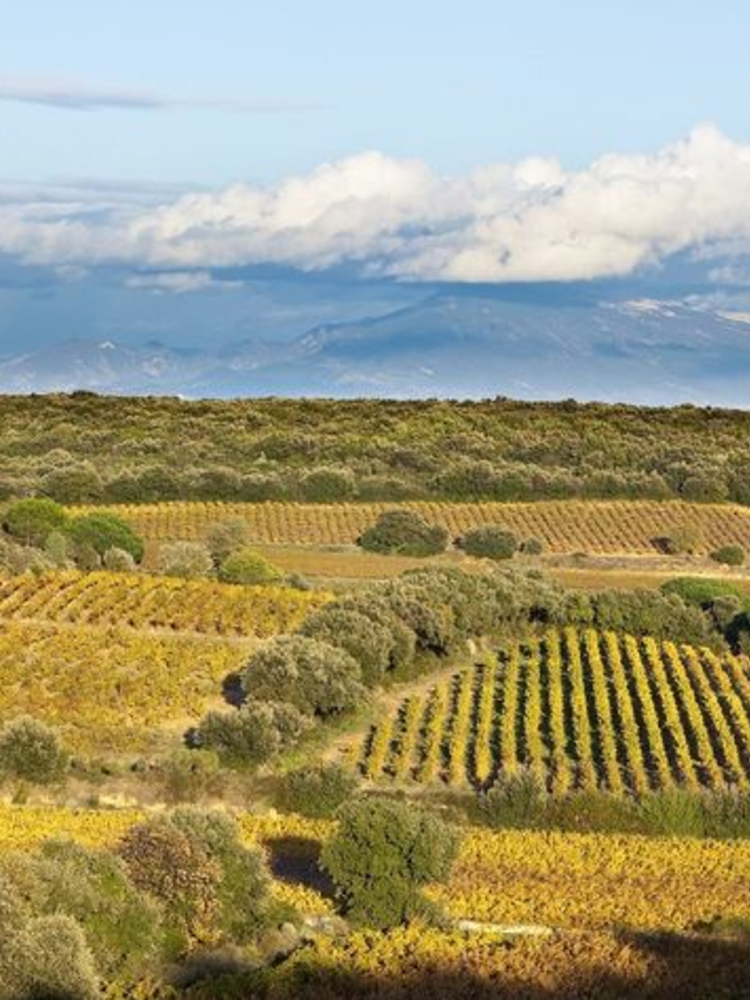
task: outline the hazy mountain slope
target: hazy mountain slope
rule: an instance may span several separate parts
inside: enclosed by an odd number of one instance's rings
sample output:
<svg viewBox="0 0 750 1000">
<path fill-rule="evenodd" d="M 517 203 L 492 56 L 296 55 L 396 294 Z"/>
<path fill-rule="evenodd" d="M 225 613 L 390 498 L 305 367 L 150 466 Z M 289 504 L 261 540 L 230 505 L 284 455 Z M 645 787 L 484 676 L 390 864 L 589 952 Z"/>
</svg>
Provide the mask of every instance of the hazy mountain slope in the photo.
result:
<svg viewBox="0 0 750 1000">
<path fill-rule="evenodd" d="M 469 396 L 506 395 L 527 398 L 578 397 L 651 403 L 694 402 L 745 406 L 750 396 L 750 325 L 676 303 L 647 300 L 592 299 L 579 292 L 523 288 L 496 293 L 480 290 L 441 290 L 422 301 L 375 318 L 319 326 L 292 341 L 247 340 L 220 349 L 184 350 L 153 344 L 135 347 L 109 342 L 67 341 L 47 349 L 7 358 L 0 365 L 1 391 L 43 391 L 81 388 L 112 392 L 156 392 L 201 395 L 311 394 L 341 396 Z"/>
</svg>

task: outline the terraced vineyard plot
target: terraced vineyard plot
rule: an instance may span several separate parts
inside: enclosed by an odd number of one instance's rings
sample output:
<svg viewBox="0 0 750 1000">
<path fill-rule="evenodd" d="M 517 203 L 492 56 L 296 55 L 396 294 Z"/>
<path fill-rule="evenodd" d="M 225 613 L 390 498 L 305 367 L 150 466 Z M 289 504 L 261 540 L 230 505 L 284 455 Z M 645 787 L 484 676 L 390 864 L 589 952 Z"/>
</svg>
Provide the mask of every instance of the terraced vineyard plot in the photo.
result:
<svg viewBox="0 0 750 1000">
<path fill-rule="evenodd" d="M 126 629 L 12 622 L 0 624 L 0 722 L 27 713 L 58 728 L 66 745 L 72 749 L 102 753 L 122 751 L 139 753 L 159 744 L 166 730 L 183 729 L 196 720 L 217 700 L 222 680 L 245 663 L 252 643 L 211 638 L 140 634 Z"/>
<path fill-rule="evenodd" d="M 361 769 L 372 780 L 429 782 L 440 781 L 456 786 L 485 786 L 499 774 L 510 774 L 524 766 L 538 775 L 555 795 L 578 789 L 602 789 L 618 794 L 679 786 L 689 788 L 750 787 L 750 666 L 746 660 L 664 641 L 568 628 L 507 646 L 497 658 L 459 672 L 451 682 L 440 682 L 423 700 L 410 698 L 369 733 L 361 752 Z"/>
<path fill-rule="evenodd" d="M 254 504 L 208 503 L 168 503 L 118 506 L 112 509 L 130 521 L 140 534 L 151 541 L 202 538 L 211 524 L 229 517 L 243 517 L 248 523 L 257 542 L 320 545 L 352 544 L 382 511 L 397 506 L 416 510 L 432 522 L 445 525 L 454 537 L 482 524 L 497 523 L 509 528 L 520 538 L 539 537 L 548 552 L 632 553 L 654 554 L 654 541 L 686 523 L 700 527 L 708 550 L 732 542 L 750 548 L 750 508 L 729 504 L 694 504 L 672 501 L 587 501 L 570 500 L 527 503 L 451 503 L 443 502 L 302 504 L 273 502 Z"/>
<path fill-rule="evenodd" d="M 0 580 L 0 621 L 26 620 L 167 630 L 205 635 L 264 638 L 296 629 L 311 611 L 325 603 L 330 598 L 322 592 L 306 592 L 280 587 L 246 587 L 223 584 L 210 580 L 189 580 L 134 574 L 97 572 L 88 574 L 68 571 L 50 573 L 42 577 L 27 574 Z"/>
</svg>

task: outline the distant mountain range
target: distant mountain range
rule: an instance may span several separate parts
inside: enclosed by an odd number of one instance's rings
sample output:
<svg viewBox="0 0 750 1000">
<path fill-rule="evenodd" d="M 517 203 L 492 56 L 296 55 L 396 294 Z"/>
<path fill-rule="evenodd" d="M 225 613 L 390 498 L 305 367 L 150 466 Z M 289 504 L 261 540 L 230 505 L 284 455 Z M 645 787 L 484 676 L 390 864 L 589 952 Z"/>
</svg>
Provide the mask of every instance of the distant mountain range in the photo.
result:
<svg viewBox="0 0 750 1000">
<path fill-rule="evenodd" d="M 214 347 L 181 347 L 154 341 L 137 344 L 111 339 L 69 339 L 23 353 L 12 352 L 0 358 L 0 392 L 45 392 L 81 389 L 118 394 L 179 394 L 187 396 L 322 395 L 328 396 L 453 397 L 579 398 L 657 404 L 687 401 L 746 407 L 750 402 L 750 317 L 694 308 L 682 300 L 606 297 L 550 288 L 492 290 L 453 287 L 428 291 L 422 299 L 369 318 L 324 323 L 288 340 L 244 339 Z"/>
</svg>

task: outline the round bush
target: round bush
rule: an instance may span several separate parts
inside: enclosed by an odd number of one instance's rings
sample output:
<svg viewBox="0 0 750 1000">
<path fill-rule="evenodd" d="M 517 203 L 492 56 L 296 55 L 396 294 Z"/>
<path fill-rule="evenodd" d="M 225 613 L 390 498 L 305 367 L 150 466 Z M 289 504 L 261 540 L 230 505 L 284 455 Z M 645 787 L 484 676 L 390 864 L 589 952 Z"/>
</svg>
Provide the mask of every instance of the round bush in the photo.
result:
<svg viewBox="0 0 750 1000">
<path fill-rule="evenodd" d="M 71 841 L 53 840 L 44 843 L 38 855 L 29 855 L 27 873 L 31 876 L 38 907 L 46 914 L 63 913 L 76 919 L 83 928 L 100 972 L 107 977 L 136 976 L 157 953 L 160 945 L 160 909 L 155 902 L 138 891 L 129 879 L 122 861 L 109 851 L 96 851 Z"/>
<path fill-rule="evenodd" d="M 51 533 L 64 531 L 68 522 L 68 515 L 61 505 L 50 499 L 27 499 L 11 504 L 6 510 L 4 522 L 5 530 L 24 544 L 42 546 Z"/>
<path fill-rule="evenodd" d="M 322 468 L 310 470 L 300 481 L 300 491 L 304 500 L 310 502 L 319 502 L 323 503 L 350 500 L 356 493 L 356 483 L 353 475 L 348 469 Z"/>
<path fill-rule="evenodd" d="M 503 560 L 512 558 L 518 547 L 517 539 L 513 533 L 499 526 L 493 525 L 484 525 L 468 532 L 459 540 L 459 547 L 471 556 L 496 560 Z"/>
<path fill-rule="evenodd" d="M 411 804 L 391 801 L 360 800 L 343 807 L 338 814 L 339 824 L 333 839 L 326 844 L 321 855 L 321 865 L 331 878 L 343 910 L 353 921 L 384 929 L 403 924 L 414 918 L 430 916 L 433 910 L 419 889 L 428 883 L 447 879 L 458 849 L 458 838 L 455 831 L 441 820 Z"/>
<path fill-rule="evenodd" d="M 158 563 L 158 570 L 162 575 L 180 577 L 189 579 L 207 576 L 213 573 L 214 565 L 209 549 L 204 543 L 181 541 L 164 544 L 159 548 Z"/>
<path fill-rule="evenodd" d="M 237 710 L 209 712 L 201 721 L 197 729 L 197 738 L 201 747 L 215 752 L 224 765 L 238 769 L 252 769 L 264 763 L 284 748 L 294 745 L 310 724 L 309 720 L 291 704 L 276 702 L 251 700 Z"/>
<path fill-rule="evenodd" d="M 375 524 L 364 532 L 359 540 L 359 545 L 366 550 L 386 554 L 399 554 L 415 556 L 430 556 L 445 551 L 448 541 L 448 530 L 439 525 L 431 525 L 416 512 L 404 509 L 396 509 L 382 513 Z"/>
<path fill-rule="evenodd" d="M 302 634 L 310 638 L 317 639 L 344 650 L 359 664 L 364 683 L 370 687 L 380 684 L 391 665 L 391 655 L 394 642 L 393 633 L 388 627 L 357 611 L 333 604 L 326 607 L 308 617 L 301 630 Z"/>
<path fill-rule="evenodd" d="M 32 717 L 22 716 L 5 723 L 0 730 L 0 774 L 6 777 L 38 784 L 49 784 L 62 779 L 69 764 L 69 757 L 62 747 L 56 732 Z"/>
<path fill-rule="evenodd" d="M 302 636 L 282 636 L 268 642 L 252 655 L 241 676 L 242 687 L 249 699 L 272 702 L 282 692 L 285 699 L 304 714 L 326 718 L 352 710 L 365 699 L 366 690 L 362 684 L 360 667 L 348 653 L 327 643 Z"/>
<path fill-rule="evenodd" d="M 117 548 L 129 553 L 136 562 L 140 562 L 144 554 L 144 543 L 128 523 L 118 516 L 105 512 L 95 512 L 73 518 L 68 524 L 68 532 L 76 546 L 89 546 L 102 557 L 110 548 Z"/>
<path fill-rule="evenodd" d="M 742 546 L 734 544 L 730 544 L 721 547 L 710 553 L 710 558 L 719 563 L 729 566 L 740 566 L 745 562 L 746 554 Z"/>
<path fill-rule="evenodd" d="M 353 798 L 358 786 L 357 778 L 351 771 L 335 763 L 331 763 L 302 768 L 291 772 L 284 777 L 277 798 L 279 806 L 284 810 L 297 813 L 314 818 L 330 818 L 339 807 Z"/>
<path fill-rule="evenodd" d="M 250 549 L 242 549 L 231 554 L 220 564 L 219 577 L 223 582 L 246 585 L 258 585 L 278 583 L 283 578 L 283 574 L 265 558 Z"/>
</svg>

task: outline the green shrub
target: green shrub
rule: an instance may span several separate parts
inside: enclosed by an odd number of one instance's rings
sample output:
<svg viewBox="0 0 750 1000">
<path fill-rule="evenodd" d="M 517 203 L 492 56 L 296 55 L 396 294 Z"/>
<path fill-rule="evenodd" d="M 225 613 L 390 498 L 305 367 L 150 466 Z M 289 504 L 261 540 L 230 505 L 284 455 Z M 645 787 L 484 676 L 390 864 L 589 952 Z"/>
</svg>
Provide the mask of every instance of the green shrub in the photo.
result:
<svg viewBox="0 0 750 1000">
<path fill-rule="evenodd" d="M 396 615 L 385 596 L 373 588 L 340 599 L 332 606 L 343 611 L 351 611 L 361 615 L 381 627 L 387 629 L 390 637 L 388 671 L 399 674 L 407 673 L 415 657 L 416 645 L 416 635 L 401 618 Z"/>
<path fill-rule="evenodd" d="M 118 516 L 107 512 L 94 512 L 70 519 L 67 531 L 77 547 L 89 546 L 101 557 L 111 548 L 117 548 L 129 553 L 136 562 L 140 562 L 144 554 L 144 543 L 128 523 Z"/>
<path fill-rule="evenodd" d="M 3 527 L 7 532 L 23 544 L 41 547 L 51 533 L 64 531 L 68 522 L 68 515 L 61 505 L 50 499 L 26 499 L 12 504 L 6 509 Z"/>
<path fill-rule="evenodd" d="M 416 579 L 411 581 L 406 576 L 383 586 L 380 591 L 387 599 L 390 608 L 415 635 L 418 648 L 441 654 L 447 653 L 451 647 L 456 636 L 454 609 L 441 593 Z"/>
<path fill-rule="evenodd" d="M 252 655 L 241 675 L 242 687 L 249 700 L 272 701 L 283 693 L 283 698 L 304 714 L 325 718 L 342 714 L 355 708 L 366 699 L 366 690 L 361 682 L 361 670 L 356 661 L 345 651 L 318 640 L 298 635 L 277 637 L 265 644 Z"/>
<path fill-rule="evenodd" d="M 67 535 L 60 531 L 53 531 L 47 536 L 44 546 L 44 553 L 49 558 L 56 568 L 66 568 L 72 565 L 71 558 L 71 548 L 69 539 Z"/>
<path fill-rule="evenodd" d="M 390 669 L 394 642 L 394 636 L 391 628 L 355 610 L 334 603 L 325 607 L 308 617 L 300 631 L 306 637 L 322 641 L 346 651 L 359 665 L 363 682 L 371 688 L 380 683 Z"/>
<path fill-rule="evenodd" d="M 477 815 L 481 822 L 495 829 L 509 828 L 528 829 L 537 829 L 545 825 L 548 796 L 544 783 L 533 771 L 522 769 L 516 772 L 499 777 L 486 792 L 480 793 L 477 803 Z"/>
<path fill-rule="evenodd" d="M 458 545 L 470 556 L 498 560 L 503 560 L 512 558 L 518 548 L 518 541 L 513 533 L 499 526 L 493 525 L 484 525 L 468 532 L 458 541 Z"/>
<path fill-rule="evenodd" d="M 719 563 L 729 566 L 740 566 L 745 562 L 746 554 L 744 549 L 741 545 L 728 544 L 720 547 L 710 553 L 710 558 Z"/>
<path fill-rule="evenodd" d="M 223 582 L 246 585 L 260 585 L 277 583 L 283 579 L 283 573 L 262 556 L 249 549 L 242 549 L 230 554 L 221 564 L 219 571 L 219 577 Z"/>
<path fill-rule="evenodd" d="M 677 577 L 662 584 L 660 589 L 663 594 L 678 596 L 683 602 L 707 609 L 717 597 L 731 597 L 736 598 L 745 606 L 750 604 L 750 598 L 740 588 L 728 581 L 714 579 L 707 577 Z"/>
<path fill-rule="evenodd" d="M 388 554 L 399 554 L 415 556 L 429 556 L 445 551 L 448 541 L 448 530 L 439 525 L 430 525 L 416 512 L 404 509 L 396 509 L 382 513 L 375 524 L 364 532 L 358 541 L 359 545 L 366 550 Z"/>
<path fill-rule="evenodd" d="M 99 970 L 107 978 L 135 979 L 158 953 L 161 942 L 161 910 L 154 901 L 137 890 L 130 880 L 120 859 L 108 851 L 96 851 L 71 841 L 53 840 L 44 843 L 36 855 L 17 855 L 7 859 L 5 863 L 12 876 L 28 898 L 33 899 L 35 913 L 42 915 L 64 914 L 75 919 L 83 929 Z"/>
<path fill-rule="evenodd" d="M 282 750 L 294 745 L 310 725 L 310 721 L 295 706 L 285 702 L 255 701 L 251 700 L 238 709 L 223 711 L 210 711 L 201 721 L 197 729 L 196 736 L 201 747 L 216 753 L 223 764 L 236 769 L 252 769 L 264 763 Z"/>
<path fill-rule="evenodd" d="M 251 541 L 249 523 L 242 517 L 232 517 L 217 522 L 211 525 L 207 531 L 205 540 L 217 567 L 233 553 L 246 548 Z"/>
<path fill-rule="evenodd" d="M 601 630 L 612 630 L 700 645 L 716 641 L 716 634 L 712 634 L 709 622 L 699 609 L 686 604 L 674 590 L 653 591 L 644 588 L 630 591 L 604 591 L 592 596 L 591 600 L 594 611 L 594 624 Z"/>
<path fill-rule="evenodd" d="M 643 824 L 637 806 L 631 798 L 596 790 L 577 791 L 569 795 L 558 798 L 550 798 L 545 821 L 545 827 L 573 832 L 610 833 L 637 833 L 643 831 Z"/>
<path fill-rule="evenodd" d="M 305 501 L 326 503 L 350 500 L 356 493 L 356 482 L 353 473 L 346 469 L 325 468 L 321 467 L 310 471 L 302 477 L 299 486 L 302 497 Z"/>
<path fill-rule="evenodd" d="M 215 567 L 209 549 L 205 544 L 197 542 L 179 541 L 161 545 L 159 550 L 157 567 L 159 572 L 164 575 L 191 579 L 211 575 Z"/>
<path fill-rule="evenodd" d="M 305 767 L 291 772 L 284 776 L 277 798 L 279 806 L 284 810 L 297 813 L 314 818 L 331 818 L 338 808 L 353 798 L 358 786 L 358 781 L 355 775 L 349 770 L 336 763 L 331 763 Z"/>
<path fill-rule="evenodd" d="M 670 789 L 645 795 L 640 802 L 640 814 L 645 830 L 649 833 L 660 835 L 703 837 L 706 831 L 706 819 L 703 801 L 700 796 L 682 789 Z"/>
<path fill-rule="evenodd" d="M 57 733 L 41 722 L 29 716 L 21 716 L 4 724 L 0 730 L 0 773 L 3 777 L 42 785 L 53 783 L 62 779 L 69 765 L 69 757 L 62 747 Z"/>
<path fill-rule="evenodd" d="M 332 839 L 323 847 L 320 864 L 331 878 L 344 913 L 355 922 L 385 929 L 403 924 L 415 918 L 435 916 L 435 911 L 420 891 L 423 885 L 446 880 L 458 850 L 457 833 L 440 819 L 411 804 L 389 801 L 360 800 L 343 807 L 338 814 L 338 828 Z"/>
<path fill-rule="evenodd" d="M 92 955 L 87 945 L 83 931 L 73 918 L 63 914 L 35 917 L 15 882 L 0 869 L 0 1000 L 94 1000 L 99 994 L 99 982 Z"/>
<path fill-rule="evenodd" d="M 160 765 L 158 771 L 162 784 L 162 793 L 166 801 L 172 803 L 198 801 L 203 795 L 219 793 L 223 783 L 219 756 L 215 751 L 195 749 L 179 748 L 168 756 Z"/>
</svg>

